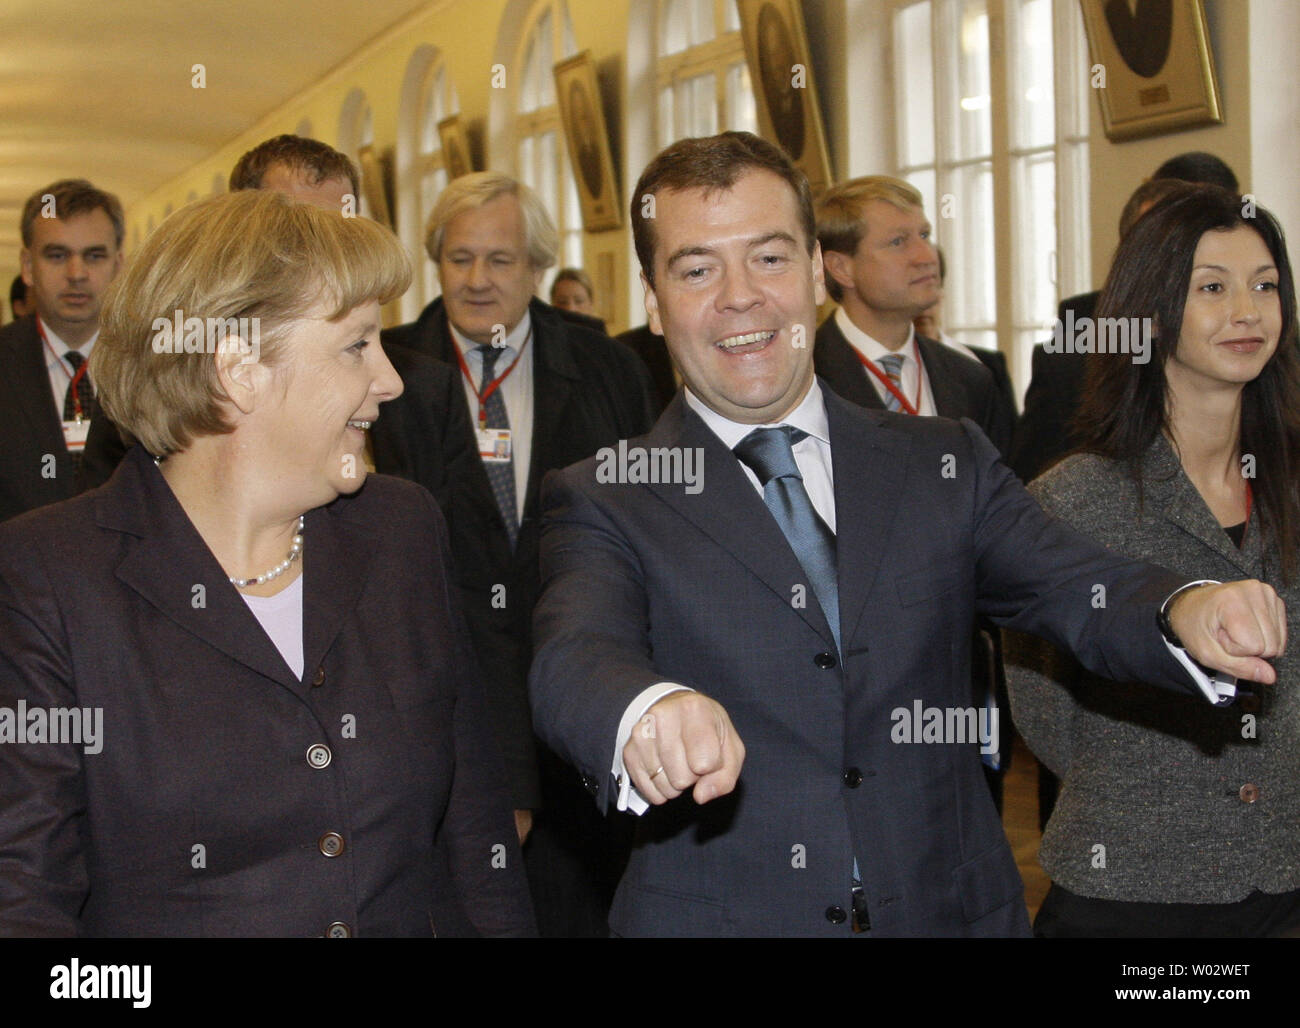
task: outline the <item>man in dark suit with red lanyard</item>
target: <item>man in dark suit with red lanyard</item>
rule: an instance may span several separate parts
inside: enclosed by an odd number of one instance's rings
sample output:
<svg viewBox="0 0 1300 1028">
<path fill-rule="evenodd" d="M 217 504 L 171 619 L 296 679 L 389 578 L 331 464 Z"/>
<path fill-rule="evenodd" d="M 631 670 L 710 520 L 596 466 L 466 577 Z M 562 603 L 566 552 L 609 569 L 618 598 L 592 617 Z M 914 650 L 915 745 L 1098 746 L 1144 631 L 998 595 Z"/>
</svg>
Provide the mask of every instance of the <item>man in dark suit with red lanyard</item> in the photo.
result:
<svg viewBox="0 0 1300 1028">
<path fill-rule="evenodd" d="M 973 420 L 1005 458 L 1014 427 L 991 373 L 978 359 L 915 332 L 913 321 L 942 295 L 941 262 L 919 192 L 901 179 L 871 175 L 835 186 L 824 195 L 817 209 L 818 238 L 822 248 L 827 290 L 840 305 L 818 328 L 814 357 L 816 373 L 841 396 L 865 408 Z M 999 634 L 986 626 L 975 632 L 972 657 L 972 695 L 979 706 L 993 704 L 1009 714 Z M 987 777 L 999 809 L 1010 747 L 983 755 Z"/>
<path fill-rule="evenodd" d="M 0 438 L 0 520 L 73 496 L 78 490 L 79 457 L 97 404 L 85 366 L 98 335 L 100 309 L 105 291 L 121 267 L 124 221 L 122 208 L 116 197 L 81 179 L 57 181 L 30 196 L 21 216 L 22 274 L 36 311 L 0 330 L 0 410 L 5 411 Z"/>
</svg>

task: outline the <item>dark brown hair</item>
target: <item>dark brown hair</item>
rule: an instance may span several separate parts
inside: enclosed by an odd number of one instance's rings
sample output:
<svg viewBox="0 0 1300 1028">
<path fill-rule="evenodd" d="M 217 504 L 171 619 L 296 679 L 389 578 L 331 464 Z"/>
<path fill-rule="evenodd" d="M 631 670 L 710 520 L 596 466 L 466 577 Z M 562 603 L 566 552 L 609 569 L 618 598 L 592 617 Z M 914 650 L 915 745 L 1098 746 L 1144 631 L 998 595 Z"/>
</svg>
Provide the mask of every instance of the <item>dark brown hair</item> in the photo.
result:
<svg viewBox="0 0 1300 1028">
<path fill-rule="evenodd" d="M 630 208 L 635 248 L 643 272 L 649 284 L 654 285 L 654 254 L 656 242 L 652 204 L 647 217 L 645 199 L 660 192 L 702 188 L 707 194 L 731 189 L 744 172 L 754 169 L 769 171 L 788 183 L 796 195 L 800 221 L 810 255 L 816 242 L 816 227 L 811 190 L 806 177 L 780 148 L 748 132 L 727 131 L 716 136 L 682 139 L 665 149 L 646 167 L 633 191 Z"/>
<path fill-rule="evenodd" d="M 1127 462 L 1139 488 L 1142 456 L 1168 424 L 1169 403 L 1164 365 L 1177 350 L 1195 251 L 1206 232 L 1246 227 L 1256 232 L 1267 247 L 1278 270 L 1281 328 L 1275 353 L 1257 377 L 1243 387 L 1240 438 L 1241 452 L 1255 457 L 1256 476 L 1252 487 L 1261 522 L 1281 553 L 1283 578 L 1289 581 L 1295 571 L 1300 530 L 1300 354 L 1298 350 L 1295 287 L 1282 229 L 1270 213 L 1217 186 L 1198 186 L 1166 198 L 1140 218 L 1121 242 L 1098 304 L 1096 318 L 1150 318 L 1153 328 L 1151 360 L 1139 365 L 1123 354 L 1093 354 L 1088 359 L 1083 402 L 1075 424 L 1081 450 Z"/>
<path fill-rule="evenodd" d="M 54 217 L 63 221 L 78 215 L 89 213 L 97 209 L 104 211 L 113 225 L 116 249 L 121 250 L 125 232 L 123 208 L 116 196 L 97 188 L 85 179 L 63 179 L 55 182 L 31 195 L 27 200 L 22 211 L 20 226 L 23 247 L 31 247 L 34 224 L 44 208 L 47 196 L 52 196 Z"/>
<path fill-rule="evenodd" d="M 307 176 L 313 186 L 332 178 L 345 178 L 349 181 L 353 195 L 359 197 L 360 191 L 359 176 L 355 166 L 349 157 L 320 141 L 291 134 L 284 134 L 265 141 L 244 154 L 237 162 L 230 175 L 229 188 L 231 192 L 248 189 L 261 189 L 263 176 L 273 165 L 282 164 Z"/>
</svg>

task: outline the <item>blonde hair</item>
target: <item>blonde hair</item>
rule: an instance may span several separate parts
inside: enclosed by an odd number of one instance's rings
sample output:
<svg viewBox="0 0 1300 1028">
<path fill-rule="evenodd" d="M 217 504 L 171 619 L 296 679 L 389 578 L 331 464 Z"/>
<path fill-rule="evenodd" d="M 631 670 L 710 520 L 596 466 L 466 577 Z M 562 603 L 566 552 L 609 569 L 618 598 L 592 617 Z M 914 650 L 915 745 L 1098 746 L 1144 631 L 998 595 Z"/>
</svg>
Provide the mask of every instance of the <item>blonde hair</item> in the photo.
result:
<svg viewBox="0 0 1300 1028">
<path fill-rule="evenodd" d="M 924 207 L 921 192 L 905 181 L 888 176 L 864 176 L 834 186 L 825 193 L 818 204 L 816 213 L 817 237 L 823 252 L 832 251 L 853 255 L 865 236 L 863 213 L 868 203 L 877 200 L 884 201 L 901 210 Z M 826 278 L 827 289 L 834 301 L 839 302 L 843 294 L 840 285 L 828 274 Z"/>
<path fill-rule="evenodd" d="M 503 195 L 514 196 L 520 205 L 524 224 L 526 253 L 534 270 L 540 271 L 554 265 L 559 246 L 558 231 L 540 198 L 529 186 L 500 172 L 484 171 L 465 175 L 453 180 L 439 196 L 426 225 L 426 251 L 435 263 L 439 262 L 446 228 L 453 219 L 463 213 L 480 208 Z"/>
<path fill-rule="evenodd" d="M 91 371 L 102 407 L 119 428 L 158 456 L 184 450 L 195 436 L 233 431 L 223 415 L 223 394 L 212 352 L 185 353 L 176 339 L 174 352 L 158 352 L 156 322 L 179 318 L 220 319 L 223 326 L 237 319 L 256 319 L 259 349 L 254 358 L 270 366 L 282 360 L 281 346 L 293 323 L 324 308 L 326 319 L 336 320 L 367 301 L 387 302 L 405 292 L 412 274 L 402 247 L 391 232 L 369 219 L 343 217 L 272 192 L 249 190 L 212 197 L 184 207 L 163 221 L 108 290 L 102 311 L 100 334 L 91 358 Z"/>
</svg>

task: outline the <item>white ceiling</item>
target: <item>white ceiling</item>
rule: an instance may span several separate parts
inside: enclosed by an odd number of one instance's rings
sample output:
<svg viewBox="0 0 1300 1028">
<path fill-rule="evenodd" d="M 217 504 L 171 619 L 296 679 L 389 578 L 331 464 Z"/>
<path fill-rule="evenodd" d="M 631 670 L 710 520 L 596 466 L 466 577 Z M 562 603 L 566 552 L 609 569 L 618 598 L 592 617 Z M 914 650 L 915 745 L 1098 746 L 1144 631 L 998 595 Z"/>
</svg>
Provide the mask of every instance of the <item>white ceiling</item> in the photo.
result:
<svg viewBox="0 0 1300 1028">
<path fill-rule="evenodd" d="M 125 207 L 186 170 L 303 90 L 411 12 L 430 5 L 428 0 L 27 0 L 0 0 L 0 273 L 6 297 L 9 278 L 18 270 L 19 220 L 23 203 L 33 191 L 61 177 L 84 177 L 119 196 Z M 206 89 L 191 87 L 191 67 L 201 63 L 206 68 Z"/>
</svg>

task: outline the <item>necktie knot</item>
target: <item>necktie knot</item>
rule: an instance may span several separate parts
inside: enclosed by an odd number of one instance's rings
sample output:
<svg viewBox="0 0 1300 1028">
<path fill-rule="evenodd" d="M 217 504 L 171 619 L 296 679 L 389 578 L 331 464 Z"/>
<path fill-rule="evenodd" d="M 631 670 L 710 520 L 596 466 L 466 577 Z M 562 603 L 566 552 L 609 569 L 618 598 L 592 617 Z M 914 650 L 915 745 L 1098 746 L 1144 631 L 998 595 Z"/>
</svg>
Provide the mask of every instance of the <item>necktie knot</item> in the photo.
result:
<svg viewBox="0 0 1300 1028">
<path fill-rule="evenodd" d="M 880 357 L 876 362 L 889 378 L 897 384 L 901 381 L 901 371 L 904 359 L 902 355 L 893 353 Z"/>
<path fill-rule="evenodd" d="M 70 349 L 65 355 L 65 359 L 75 372 L 79 370 L 85 358 L 79 351 Z"/>
<path fill-rule="evenodd" d="M 739 459 L 751 469 L 765 488 L 772 479 L 787 478 L 803 480 L 792 451 L 792 446 L 807 437 L 806 433 L 787 424 L 775 427 L 755 429 L 737 444 L 733 451 Z"/>
</svg>

